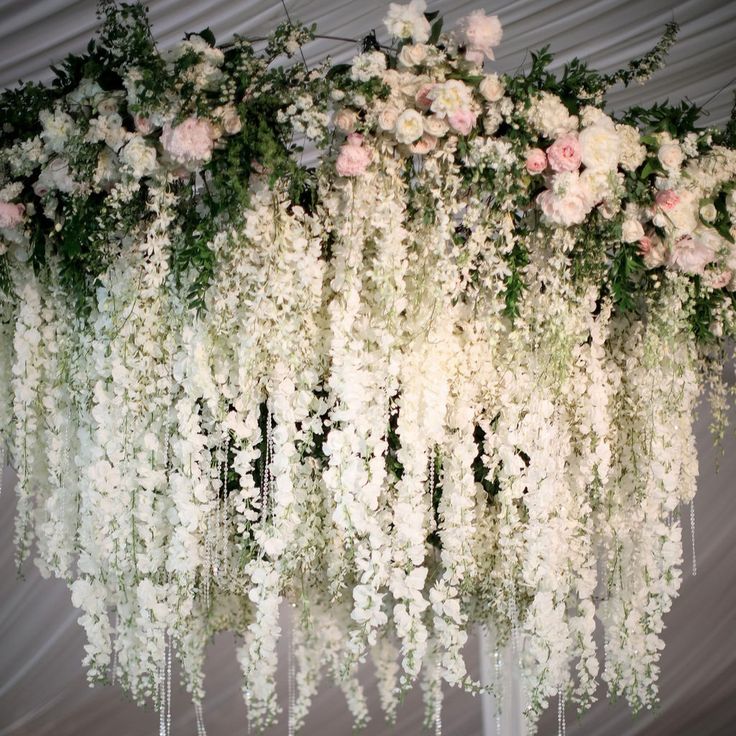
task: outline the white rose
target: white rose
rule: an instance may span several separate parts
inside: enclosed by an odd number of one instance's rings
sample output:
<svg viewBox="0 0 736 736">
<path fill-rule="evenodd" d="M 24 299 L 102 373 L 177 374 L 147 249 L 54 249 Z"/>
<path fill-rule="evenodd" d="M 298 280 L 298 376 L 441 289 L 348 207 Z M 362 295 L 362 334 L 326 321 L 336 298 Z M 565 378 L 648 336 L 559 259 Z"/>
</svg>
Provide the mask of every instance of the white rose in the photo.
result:
<svg viewBox="0 0 736 736">
<path fill-rule="evenodd" d="M 505 92 L 505 88 L 498 75 L 494 74 L 486 75 L 479 85 L 479 92 L 488 102 L 495 102 L 501 99 Z"/>
<path fill-rule="evenodd" d="M 658 158 L 666 170 L 671 172 L 679 170 L 685 157 L 679 143 L 666 143 L 661 145 L 658 151 Z"/>
<path fill-rule="evenodd" d="M 424 129 L 428 134 L 437 138 L 443 137 L 449 131 L 449 126 L 445 120 L 439 117 L 432 115 L 423 120 Z"/>
<path fill-rule="evenodd" d="M 412 45 L 407 45 L 402 48 L 398 60 L 401 65 L 405 67 L 410 67 L 422 65 L 427 60 L 428 52 L 428 46 L 421 44 L 416 44 Z"/>
<path fill-rule="evenodd" d="M 717 210 L 715 206 L 711 201 L 700 208 L 700 216 L 703 221 L 708 223 L 712 223 L 716 220 L 717 216 Z"/>
<path fill-rule="evenodd" d="M 643 226 L 638 220 L 632 219 L 628 219 L 624 221 L 622 228 L 622 238 L 624 242 L 629 243 L 638 242 L 645 234 Z"/>
<path fill-rule="evenodd" d="M 347 108 L 343 108 L 338 111 L 335 117 L 335 125 L 341 132 L 348 133 L 354 132 L 357 126 L 358 116 L 356 112 Z"/>
<path fill-rule="evenodd" d="M 395 129 L 399 115 L 399 110 L 391 106 L 387 106 L 378 114 L 378 124 L 381 129 L 385 131 L 392 131 Z"/>
<path fill-rule="evenodd" d="M 595 124 L 582 130 L 579 136 L 582 162 L 587 168 L 600 171 L 611 171 L 617 169 L 620 153 L 620 142 L 616 130 L 607 124 Z"/>
<path fill-rule="evenodd" d="M 412 143 L 417 140 L 422 136 L 424 129 L 422 116 L 415 110 L 405 110 L 398 118 L 395 132 L 397 140 L 401 143 L 408 144 Z"/>
</svg>

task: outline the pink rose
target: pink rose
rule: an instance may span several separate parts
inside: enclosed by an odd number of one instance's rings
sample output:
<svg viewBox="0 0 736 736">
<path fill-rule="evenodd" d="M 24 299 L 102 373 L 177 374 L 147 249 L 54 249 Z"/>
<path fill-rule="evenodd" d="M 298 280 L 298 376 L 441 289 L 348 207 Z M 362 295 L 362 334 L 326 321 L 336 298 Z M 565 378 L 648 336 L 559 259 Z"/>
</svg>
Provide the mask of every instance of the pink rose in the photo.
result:
<svg viewBox="0 0 736 736">
<path fill-rule="evenodd" d="M 22 204 L 17 204 L 0 201 L 0 228 L 16 228 L 22 221 L 25 208 Z"/>
<path fill-rule="evenodd" d="M 356 176 L 360 175 L 364 172 L 371 160 L 371 153 L 369 149 L 362 146 L 350 143 L 346 143 L 341 148 L 336 161 L 336 170 L 339 176 Z"/>
<path fill-rule="evenodd" d="M 467 135 L 472 131 L 477 119 L 477 114 L 468 109 L 460 109 L 450 114 L 447 119 L 452 128 L 462 135 Z"/>
<path fill-rule="evenodd" d="M 410 145 L 411 152 L 415 154 L 424 155 L 435 149 L 437 144 L 437 138 L 431 135 L 425 133 L 419 140 Z"/>
<path fill-rule="evenodd" d="M 150 119 L 140 115 L 134 115 L 133 118 L 135 127 L 138 132 L 145 136 L 151 133 L 154 128 L 153 124 Z"/>
<path fill-rule="evenodd" d="M 211 157 L 216 133 L 211 122 L 194 117 L 189 117 L 180 124 L 172 128 L 168 123 L 164 125 L 161 140 L 164 150 L 178 163 L 195 166 L 207 162 Z"/>
<path fill-rule="evenodd" d="M 435 86 L 434 84 L 424 84 L 415 95 L 415 102 L 418 107 L 423 110 L 429 110 L 433 100 L 429 96 L 429 94 Z"/>
<path fill-rule="evenodd" d="M 481 64 L 486 56 L 490 60 L 495 58 L 492 49 L 500 43 L 502 36 L 502 26 L 497 16 L 487 16 L 484 10 L 476 10 L 460 20 L 457 28 L 459 44 L 466 48 L 466 58 L 470 61 Z"/>
<path fill-rule="evenodd" d="M 679 204 L 680 200 L 680 196 L 673 190 L 663 190 L 658 192 L 655 198 L 656 203 L 663 211 L 671 210 Z"/>
<path fill-rule="evenodd" d="M 352 133 L 347 136 L 347 144 L 355 146 L 361 146 L 364 141 L 364 136 L 359 133 Z"/>
<path fill-rule="evenodd" d="M 560 137 L 548 148 L 546 153 L 549 164 L 552 170 L 558 172 L 569 171 L 567 172 L 577 171 L 581 163 L 581 151 L 577 135 L 570 133 Z"/>
<path fill-rule="evenodd" d="M 651 251 L 652 245 L 652 237 L 645 235 L 640 238 L 638 242 L 639 250 L 641 255 L 647 255 Z"/>
<path fill-rule="evenodd" d="M 542 173 L 547 166 L 547 157 L 544 151 L 539 148 L 532 148 L 527 153 L 525 165 L 528 172 L 534 174 Z"/>
</svg>

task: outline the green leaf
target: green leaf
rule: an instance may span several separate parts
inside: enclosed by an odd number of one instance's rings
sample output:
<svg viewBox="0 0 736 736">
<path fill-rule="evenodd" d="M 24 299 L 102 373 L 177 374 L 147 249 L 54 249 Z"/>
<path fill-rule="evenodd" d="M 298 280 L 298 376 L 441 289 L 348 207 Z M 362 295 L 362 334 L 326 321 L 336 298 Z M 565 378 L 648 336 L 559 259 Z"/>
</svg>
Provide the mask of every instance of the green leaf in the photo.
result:
<svg viewBox="0 0 736 736">
<path fill-rule="evenodd" d="M 351 68 L 351 64 L 342 63 L 334 66 L 328 71 L 326 75 L 326 79 L 332 79 L 340 75 L 347 74 Z"/>
<path fill-rule="evenodd" d="M 440 37 L 443 25 L 443 19 L 439 18 L 431 27 L 431 34 L 428 43 L 431 45 L 437 45 Z"/>
</svg>

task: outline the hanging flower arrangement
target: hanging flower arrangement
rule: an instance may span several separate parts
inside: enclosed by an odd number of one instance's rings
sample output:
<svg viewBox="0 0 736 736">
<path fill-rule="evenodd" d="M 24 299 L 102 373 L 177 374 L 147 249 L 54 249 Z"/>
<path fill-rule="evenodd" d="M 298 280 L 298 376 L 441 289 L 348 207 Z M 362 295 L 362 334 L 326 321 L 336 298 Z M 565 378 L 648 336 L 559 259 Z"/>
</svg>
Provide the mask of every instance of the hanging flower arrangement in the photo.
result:
<svg viewBox="0 0 736 736">
<path fill-rule="evenodd" d="M 388 48 L 369 35 L 352 64 L 314 68 L 286 63 L 315 32 L 294 23 L 278 27 L 258 53 L 245 38 L 219 48 L 208 29 L 163 52 L 156 49 L 143 7 L 101 1 L 101 30 L 83 55 L 67 58 L 50 86 L 27 84 L 0 94 L 0 432 L 18 476 L 16 539 L 19 565 L 34 546 L 41 573 L 66 579 L 88 639 L 83 660 L 93 681 L 116 680 L 139 703 L 152 699 L 164 712 L 173 657 L 201 715 L 204 647 L 217 631 L 235 631 L 249 718 L 256 729 L 272 723 L 280 712 L 275 683 L 280 610 L 291 605 L 294 695 L 289 705 L 292 726 L 300 727 L 324 673 L 340 684 L 358 726 L 369 717 L 357 670 L 369 652 L 376 663 L 382 704 L 391 718 L 402 693 L 421 678 L 430 722 L 440 711 L 443 683 L 480 692 L 461 655 L 472 627 L 489 625 L 519 653 L 529 725 L 557 694 L 586 709 L 601 678 L 636 711 L 655 704 L 664 619 L 682 580 L 681 508 L 696 494 L 697 461 L 692 426 L 697 398 L 709 386 L 717 418 L 725 417 L 726 392 L 721 377 L 727 339 L 736 333 L 736 122 L 721 131 L 696 128 L 697 107 L 658 105 L 614 117 L 605 112 L 605 93 L 612 85 L 643 81 L 660 67 L 678 28 L 671 24 L 654 50 L 612 75 L 599 74 L 576 59 L 554 77 L 547 49 L 535 54 L 527 72 L 511 76 L 486 71 L 503 36 L 498 18 L 476 10 L 449 32 L 421 0 L 387 10 Z M 304 165 L 303 141 L 322 151 L 317 167 Z M 593 639 L 598 619 L 605 630 L 602 654 Z"/>
</svg>

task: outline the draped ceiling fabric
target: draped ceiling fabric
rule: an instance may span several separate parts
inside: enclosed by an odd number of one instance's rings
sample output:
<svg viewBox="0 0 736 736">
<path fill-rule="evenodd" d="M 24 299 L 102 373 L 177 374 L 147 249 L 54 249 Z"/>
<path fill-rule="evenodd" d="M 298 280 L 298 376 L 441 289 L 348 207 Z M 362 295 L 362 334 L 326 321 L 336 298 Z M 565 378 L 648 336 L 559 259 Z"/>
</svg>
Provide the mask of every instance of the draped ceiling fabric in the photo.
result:
<svg viewBox="0 0 736 736">
<path fill-rule="evenodd" d="M 609 706 L 604 698 L 578 722 L 568 714 L 569 736 L 716 736 L 736 733 L 736 492 L 736 437 L 726 437 L 722 456 L 712 447 L 705 410 L 697 426 L 702 469 L 697 504 L 698 576 L 690 576 L 690 535 L 685 530 L 685 578 L 680 596 L 668 618 L 662 667 L 660 712 L 632 718 L 623 704 Z M 614 92 L 610 97 L 613 113 L 634 104 L 687 99 L 707 107 L 703 124 L 718 125 L 727 120 L 736 79 L 736 2 L 725 0 L 552 0 L 504 2 L 438 0 L 427 4 L 446 15 L 446 28 L 470 9 L 483 6 L 501 16 L 505 36 L 493 69 L 512 72 L 529 60 L 528 52 L 549 43 L 560 64 L 577 55 L 608 71 L 652 46 L 668 20 L 677 20 L 683 29 L 667 66 L 648 85 Z M 117 688 L 87 688 L 81 666 L 83 639 L 66 587 L 58 581 L 43 581 L 30 563 L 23 569 L 25 579 L 18 580 L 13 566 L 12 531 L 14 508 L 11 473 L 6 469 L 0 505 L 0 735 L 136 736 L 155 733 L 158 717 L 127 702 Z M 18 78 L 48 80 L 48 66 L 68 53 L 83 50 L 95 27 L 95 0 L 0 0 L 0 86 L 11 86 Z M 261 37 L 286 17 L 282 3 L 272 0 L 149 0 L 153 29 L 162 46 L 170 45 L 186 32 L 210 27 L 221 42 L 238 33 L 249 38 Z M 210 736 L 245 732 L 245 714 L 231 639 L 217 638 L 208 658 L 204 712 Z M 354 39 L 375 28 L 381 37 L 385 1 L 286 0 L 290 16 L 317 25 L 321 34 Z M 351 732 L 351 721 L 339 691 L 324 686 L 306 723 L 306 735 L 342 736 Z M 448 693 L 443 715 L 444 732 L 452 736 L 476 736 L 482 732 L 480 703 L 462 692 Z M 418 693 L 412 693 L 401 706 L 396 729 L 382 724 L 376 692 L 366 671 L 373 720 L 364 734 L 421 734 L 422 709 Z M 335 62 L 348 60 L 357 48 L 354 43 L 318 40 L 303 49 L 309 65 L 329 55 Z M 194 711 L 181 691 L 174 694 L 172 731 L 175 735 L 195 733 Z M 540 735 L 556 733 L 555 713 L 548 713 L 540 725 Z M 283 669 L 282 701 L 286 703 L 286 673 Z M 268 733 L 287 733 L 284 723 Z M 287 636 L 282 641 L 283 660 L 287 651 Z"/>
</svg>

